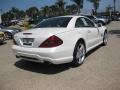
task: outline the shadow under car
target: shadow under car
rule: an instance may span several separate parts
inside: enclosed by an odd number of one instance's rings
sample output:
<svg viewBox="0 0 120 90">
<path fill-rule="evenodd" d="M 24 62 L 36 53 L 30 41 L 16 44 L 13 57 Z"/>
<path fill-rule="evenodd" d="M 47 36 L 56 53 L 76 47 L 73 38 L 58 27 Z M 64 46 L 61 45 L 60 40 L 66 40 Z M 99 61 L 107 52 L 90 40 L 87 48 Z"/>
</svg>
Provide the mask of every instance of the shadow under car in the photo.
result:
<svg viewBox="0 0 120 90">
<path fill-rule="evenodd" d="M 71 68 L 76 68 L 76 66 L 75 66 L 71 63 L 61 64 L 57 65 L 46 63 L 38 63 L 30 61 L 22 60 L 20 60 L 16 62 L 15 63 L 14 65 L 19 68 L 25 70 L 38 73 L 46 74 L 51 75 L 52 74 L 56 74 L 67 70 Z M 101 47 L 101 45 L 99 45 L 99 46 L 90 51 L 86 54 L 86 58 Z"/>
</svg>

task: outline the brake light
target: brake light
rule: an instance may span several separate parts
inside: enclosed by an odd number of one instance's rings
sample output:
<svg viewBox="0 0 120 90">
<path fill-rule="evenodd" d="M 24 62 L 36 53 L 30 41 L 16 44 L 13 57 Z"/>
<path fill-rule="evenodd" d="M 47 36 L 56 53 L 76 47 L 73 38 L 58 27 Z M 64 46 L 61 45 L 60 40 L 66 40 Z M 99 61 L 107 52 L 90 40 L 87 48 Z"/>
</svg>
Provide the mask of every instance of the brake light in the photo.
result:
<svg viewBox="0 0 120 90">
<path fill-rule="evenodd" d="M 16 45 L 18 45 L 16 41 L 14 40 L 16 39 L 13 39 L 13 43 Z"/>
<path fill-rule="evenodd" d="M 39 47 L 45 48 L 49 48 L 58 46 L 64 43 L 63 42 L 59 37 L 58 37 L 54 35 L 50 37 L 42 43 Z"/>
<path fill-rule="evenodd" d="M 23 35 L 31 35 L 33 33 L 23 33 Z"/>
</svg>

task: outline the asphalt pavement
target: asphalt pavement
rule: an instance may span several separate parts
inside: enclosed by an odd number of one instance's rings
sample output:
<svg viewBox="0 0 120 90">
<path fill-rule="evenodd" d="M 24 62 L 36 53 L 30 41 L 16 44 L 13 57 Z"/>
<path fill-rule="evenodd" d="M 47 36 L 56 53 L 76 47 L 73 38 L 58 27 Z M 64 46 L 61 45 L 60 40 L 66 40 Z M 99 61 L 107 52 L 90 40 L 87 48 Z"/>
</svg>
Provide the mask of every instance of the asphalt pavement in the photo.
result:
<svg viewBox="0 0 120 90">
<path fill-rule="evenodd" d="M 43 64 L 26 61 L 21 60 L 17 60 L 13 54 L 11 47 L 12 47 L 12 40 L 7 40 L 5 44 L 0 45 L 0 90 L 120 90 L 120 21 L 116 22 L 111 22 L 107 27 L 109 31 L 109 38 L 108 45 L 106 46 L 99 46 L 87 54 L 86 60 L 84 64 L 78 67 L 73 67 L 69 64 L 55 65 Z"/>
</svg>

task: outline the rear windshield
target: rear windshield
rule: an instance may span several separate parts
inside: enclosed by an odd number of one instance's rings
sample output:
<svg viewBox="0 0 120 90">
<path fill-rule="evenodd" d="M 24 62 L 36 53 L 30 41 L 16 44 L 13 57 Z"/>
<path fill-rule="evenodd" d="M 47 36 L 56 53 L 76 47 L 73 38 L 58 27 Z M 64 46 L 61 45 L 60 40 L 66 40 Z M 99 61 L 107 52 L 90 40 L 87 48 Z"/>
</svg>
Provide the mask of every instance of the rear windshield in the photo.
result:
<svg viewBox="0 0 120 90">
<path fill-rule="evenodd" d="M 46 28 L 49 27 L 47 28 L 52 27 L 67 27 L 68 24 L 72 18 L 73 17 L 57 17 L 53 18 L 50 18 L 43 21 L 38 24 L 37 24 L 35 28 Z"/>
</svg>

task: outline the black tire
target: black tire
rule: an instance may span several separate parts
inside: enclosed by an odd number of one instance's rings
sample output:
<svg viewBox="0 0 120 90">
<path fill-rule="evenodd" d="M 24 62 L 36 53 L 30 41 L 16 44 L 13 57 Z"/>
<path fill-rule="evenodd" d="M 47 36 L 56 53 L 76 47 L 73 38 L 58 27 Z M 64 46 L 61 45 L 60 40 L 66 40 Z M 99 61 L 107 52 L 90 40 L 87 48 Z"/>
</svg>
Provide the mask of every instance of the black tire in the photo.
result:
<svg viewBox="0 0 120 90">
<path fill-rule="evenodd" d="M 1 35 L 0 45 L 2 42 L 3 44 L 4 39 L 4 35 Z"/>
<path fill-rule="evenodd" d="M 108 39 L 108 34 L 105 30 L 103 38 L 103 42 L 102 45 L 105 46 L 107 45 Z"/>
<path fill-rule="evenodd" d="M 83 64 L 83 63 L 85 59 L 85 52 L 86 52 L 85 48 L 85 44 L 82 42 L 78 42 L 75 47 L 73 55 L 73 59 L 72 63 L 74 66 L 78 66 L 82 64 Z"/>
<path fill-rule="evenodd" d="M 12 34 L 9 32 L 5 32 L 5 38 L 8 39 L 12 39 Z"/>
</svg>

